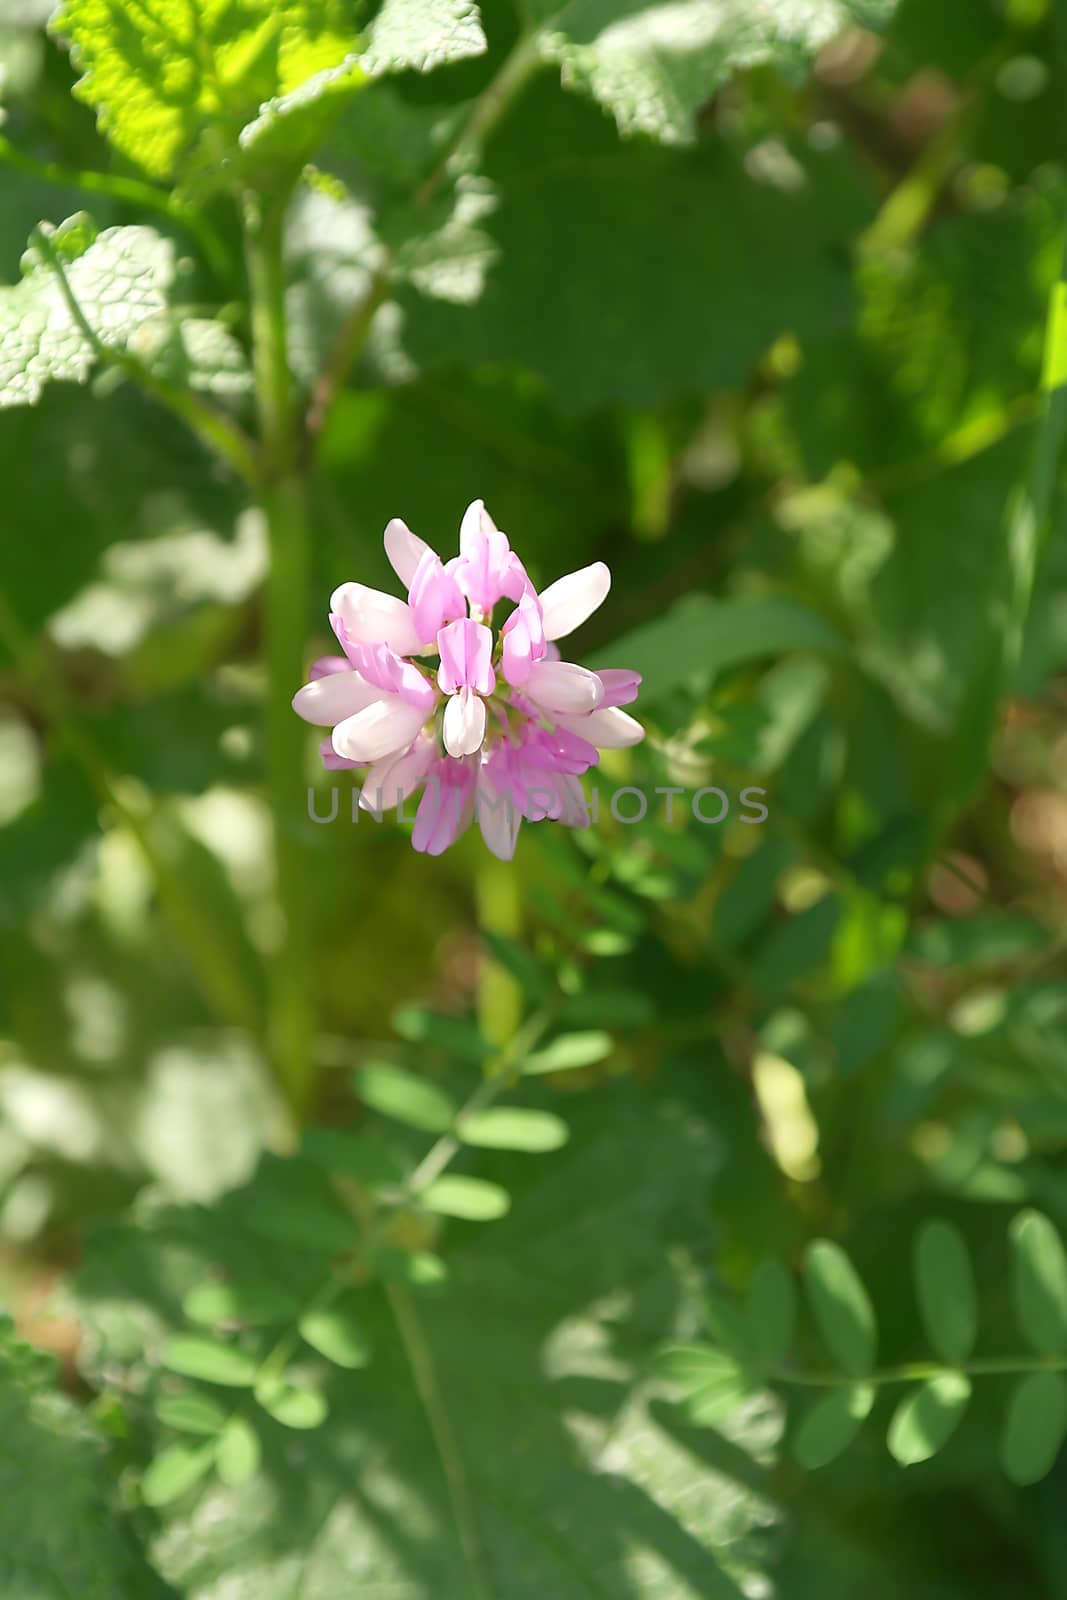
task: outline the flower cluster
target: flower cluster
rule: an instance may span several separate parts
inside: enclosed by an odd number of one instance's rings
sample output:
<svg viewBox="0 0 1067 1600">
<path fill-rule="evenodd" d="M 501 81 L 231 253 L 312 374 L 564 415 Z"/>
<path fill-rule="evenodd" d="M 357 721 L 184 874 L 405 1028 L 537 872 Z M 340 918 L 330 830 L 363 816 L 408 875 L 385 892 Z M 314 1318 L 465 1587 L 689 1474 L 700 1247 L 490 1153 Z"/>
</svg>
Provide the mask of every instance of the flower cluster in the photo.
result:
<svg viewBox="0 0 1067 1600">
<path fill-rule="evenodd" d="M 582 624 L 604 600 L 610 586 L 610 570 L 600 561 L 560 579 L 540 593 L 480 500 L 463 514 L 459 555 L 445 562 L 398 518 L 385 528 L 385 552 L 408 594 L 406 602 L 355 582 L 344 583 L 332 595 L 330 622 L 344 654 L 320 659 L 292 704 L 306 722 L 333 730 L 320 747 L 327 768 L 364 768 L 361 805 L 376 812 L 397 805 L 424 785 L 411 838 L 415 849 L 437 856 L 453 843 L 476 813 L 487 846 L 504 860 L 512 857 L 521 820 L 556 820 L 573 827 L 589 823 L 579 776 L 598 762 L 600 750 L 634 745 L 644 737 L 640 724 L 620 708 L 636 699 L 640 676 L 624 670 L 594 672 L 561 660 L 556 642 Z M 493 631 L 493 611 L 504 600 L 511 605 L 498 634 Z"/>
</svg>

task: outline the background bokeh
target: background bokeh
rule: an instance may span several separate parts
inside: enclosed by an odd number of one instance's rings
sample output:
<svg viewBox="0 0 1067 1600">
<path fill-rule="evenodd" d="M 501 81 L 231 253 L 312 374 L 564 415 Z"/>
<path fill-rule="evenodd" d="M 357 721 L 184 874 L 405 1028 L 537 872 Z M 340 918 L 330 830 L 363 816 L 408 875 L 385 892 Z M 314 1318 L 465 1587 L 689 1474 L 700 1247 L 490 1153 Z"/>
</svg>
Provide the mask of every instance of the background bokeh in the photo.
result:
<svg viewBox="0 0 1067 1600">
<path fill-rule="evenodd" d="M 1067 542 L 1059 488 L 1047 540 L 1020 535 L 1040 431 L 1047 309 L 1064 250 L 1067 19 L 1058 0 L 901 0 L 900 4 L 572 6 L 533 19 L 555 43 L 518 87 L 459 185 L 419 185 L 516 46 L 521 17 L 493 0 L 481 8 L 488 49 L 377 81 L 341 109 L 295 190 L 285 239 L 291 366 L 303 395 L 388 247 L 396 269 L 357 366 L 330 414 L 308 482 L 310 549 L 305 662 L 328 648 L 327 596 L 347 578 L 393 589 L 380 535 L 394 515 L 448 555 L 466 503 L 481 496 L 539 584 L 596 559 L 612 567 L 612 596 L 574 641 L 574 659 L 641 669 L 645 745 L 606 756 L 598 786 L 719 786 L 735 799 L 721 825 L 700 825 L 684 799 L 632 826 L 526 827 L 513 866 L 494 862 L 474 831 L 438 861 L 414 855 L 403 824 L 348 821 L 349 775 L 321 774 L 309 730 L 286 810 L 265 783 L 264 707 L 295 692 L 267 667 L 261 595 L 272 548 L 257 498 L 155 399 L 113 365 L 15 404 L 7 362 L 22 311 L 0 297 L 0 1293 L 23 1342 L 0 1343 L 0 1486 L 21 1474 L 31 1493 L 0 1510 L 18 1600 L 431 1598 L 1050 1600 L 1067 1593 L 1063 1463 L 1033 1487 L 1010 1484 L 999 1459 L 1012 1375 L 983 1377 L 957 1433 L 931 1461 L 902 1467 L 886 1453 L 887 1391 L 846 1455 L 815 1471 L 794 1461 L 795 1393 L 771 1379 L 686 1410 L 655 1361 L 665 1344 L 731 1345 L 722 1320 L 766 1256 L 798 1267 L 813 1237 L 839 1240 L 868 1285 L 884 1365 L 927 1359 L 910 1266 L 916 1229 L 936 1217 L 958 1225 L 977 1269 L 980 1359 L 1026 1351 L 1012 1308 L 1011 1218 L 1031 1205 L 1067 1228 Z M 349 1172 L 357 1193 L 420 1159 L 438 1126 L 431 1103 L 390 1122 L 372 1070 L 397 1065 L 461 1099 L 532 1016 L 557 1062 L 513 1098 L 568 1125 L 563 1149 L 461 1149 L 455 1169 L 507 1192 L 502 1221 L 401 1206 L 375 1265 L 425 1309 L 358 1282 L 373 1357 L 302 1374 L 331 1415 L 316 1432 L 261 1423 L 262 1472 L 138 1497 L 146 1465 L 172 1437 L 160 1420 L 161 1354 L 196 1286 L 253 1267 L 300 1298 L 315 1287 L 328 1156 L 300 1127 L 381 1135 L 387 1168 Z M 14 285 L 32 228 L 88 209 L 98 226 L 152 226 L 176 253 L 169 309 L 132 349 L 178 383 L 191 377 L 191 324 L 207 326 L 198 388 L 242 426 L 254 427 L 247 292 L 235 212 L 224 193 L 188 182 L 193 225 L 146 204 L 134 151 L 109 147 L 36 0 L 0 3 L 0 282 Z M 309 996 L 309 1078 L 296 1091 L 273 1054 L 271 1009 L 295 925 Z M 316 828 L 301 810 L 305 785 L 341 789 L 340 819 Z M 279 837 L 298 861 L 299 909 L 278 891 Z M 767 822 L 745 825 L 736 799 L 747 785 L 767 790 Z M 66 1544 L 48 1531 L 60 1479 Z M 800 1366 L 826 1366 L 805 1325 Z M 205 1319 L 244 1338 L 241 1312 Z"/>
</svg>

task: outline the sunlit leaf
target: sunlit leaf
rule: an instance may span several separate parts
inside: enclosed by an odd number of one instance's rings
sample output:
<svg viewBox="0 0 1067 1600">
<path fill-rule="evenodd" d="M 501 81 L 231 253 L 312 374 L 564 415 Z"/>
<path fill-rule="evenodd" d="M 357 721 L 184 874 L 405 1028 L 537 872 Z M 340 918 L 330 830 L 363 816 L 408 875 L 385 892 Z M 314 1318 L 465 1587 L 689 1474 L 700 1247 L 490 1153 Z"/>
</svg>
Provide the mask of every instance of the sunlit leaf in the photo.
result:
<svg viewBox="0 0 1067 1600">
<path fill-rule="evenodd" d="M 211 1436 L 220 1432 L 226 1422 L 227 1413 L 223 1407 L 206 1395 L 190 1393 L 163 1394 L 155 1401 L 154 1412 L 162 1423 L 179 1431 Z"/>
<path fill-rule="evenodd" d="M 281 1379 L 270 1379 L 256 1385 L 255 1399 L 274 1419 L 289 1428 L 300 1431 L 317 1429 L 326 1419 L 329 1407 L 320 1391 Z"/>
<path fill-rule="evenodd" d="M 206 1337 L 190 1335 L 175 1335 L 165 1344 L 161 1357 L 161 1364 L 171 1372 L 228 1387 L 247 1387 L 255 1382 L 257 1367 L 253 1359 L 245 1352 L 234 1345 Z"/>
<path fill-rule="evenodd" d="M 662 1352 L 656 1362 L 656 1371 L 678 1385 L 683 1391 L 686 1414 L 695 1425 L 714 1426 L 729 1416 L 751 1390 L 752 1382 L 729 1354 L 712 1346 L 673 1346 Z"/>
<path fill-rule="evenodd" d="M 299 1310 L 299 1303 L 283 1289 L 270 1283 L 233 1281 L 199 1284 L 183 1300 L 183 1312 L 189 1320 L 204 1325 L 211 1325 L 222 1322 L 238 1322 L 253 1326 L 268 1325 L 295 1317 Z"/>
<path fill-rule="evenodd" d="M 1033 1210 L 1017 1215 L 1010 1228 L 1014 1265 L 1013 1285 L 1016 1311 L 1020 1326 L 1028 1341 L 1039 1353 L 1053 1355 L 1067 1353 L 1067 1257 L 1060 1235 L 1048 1218 Z"/>
<path fill-rule="evenodd" d="M 358 1091 L 367 1105 L 381 1114 L 426 1132 L 439 1133 L 446 1131 L 451 1125 L 456 1113 L 455 1104 L 447 1094 L 435 1084 L 401 1068 L 384 1063 L 361 1067 L 356 1077 Z"/>
<path fill-rule="evenodd" d="M 873 1365 L 876 1349 L 876 1326 L 873 1308 L 866 1290 L 849 1258 L 840 1246 L 828 1240 L 817 1240 L 809 1247 L 805 1259 L 805 1284 L 811 1306 L 828 1349 L 846 1371 L 862 1376 Z"/>
<path fill-rule="evenodd" d="M 972 1387 L 969 1379 L 961 1373 L 946 1372 L 930 1379 L 914 1390 L 901 1401 L 890 1423 L 887 1439 L 889 1451 L 901 1465 L 916 1464 L 931 1458 L 945 1446 L 963 1417 L 970 1399 Z"/>
<path fill-rule="evenodd" d="M 459 1119 L 456 1130 L 463 1142 L 474 1146 L 532 1152 L 545 1152 L 561 1148 L 569 1136 L 567 1124 L 553 1113 L 520 1107 L 495 1107 L 486 1110 L 467 1114 Z"/>
<path fill-rule="evenodd" d="M 368 1337 L 358 1317 L 358 1306 L 353 1295 L 321 1308 L 310 1309 L 300 1318 L 299 1332 L 307 1343 L 334 1364 L 345 1369 L 355 1369 L 366 1365 L 372 1356 Z"/>
<path fill-rule="evenodd" d="M 613 1048 L 613 1042 L 610 1035 L 600 1030 L 589 1030 L 561 1035 L 542 1048 L 525 1057 L 521 1065 L 522 1073 L 535 1075 L 579 1069 L 600 1063 L 609 1056 Z"/>
<path fill-rule="evenodd" d="M 421 1202 L 428 1209 L 443 1215 L 475 1221 L 493 1220 L 504 1215 L 510 1207 L 510 1197 L 505 1189 L 496 1184 L 481 1179 L 450 1174 L 434 1180 L 420 1195 Z"/>
<path fill-rule="evenodd" d="M 874 1403 L 875 1391 L 871 1385 L 855 1385 L 836 1389 L 816 1401 L 805 1414 L 794 1437 L 793 1450 L 798 1463 L 808 1469 L 816 1469 L 830 1463 L 846 1450 L 858 1434 Z"/>
<path fill-rule="evenodd" d="M 195 1446 L 175 1442 L 156 1456 L 144 1474 L 141 1485 L 141 1496 L 148 1506 L 161 1507 L 177 1499 L 198 1482 L 211 1468 L 215 1455 L 215 1445 Z"/>
<path fill-rule="evenodd" d="M 248 1421 L 241 1417 L 233 1417 L 228 1422 L 217 1444 L 216 1465 L 219 1476 L 225 1484 L 232 1486 L 240 1485 L 255 1476 L 259 1469 L 261 1458 L 261 1449 L 258 1437 Z"/>
</svg>

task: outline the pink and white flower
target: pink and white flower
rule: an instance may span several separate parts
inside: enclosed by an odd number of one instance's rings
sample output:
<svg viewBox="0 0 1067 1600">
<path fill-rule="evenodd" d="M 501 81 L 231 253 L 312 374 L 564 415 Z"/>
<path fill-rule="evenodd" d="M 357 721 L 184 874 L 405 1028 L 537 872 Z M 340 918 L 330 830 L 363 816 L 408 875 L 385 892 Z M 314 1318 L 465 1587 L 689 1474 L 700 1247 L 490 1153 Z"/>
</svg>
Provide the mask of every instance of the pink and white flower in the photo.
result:
<svg viewBox="0 0 1067 1600">
<path fill-rule="evenodd" d="M 634 702 L 641 675 L 618 668 L 597 673 L 561 659 L 556 643 L 582 624 L 602 603 L 610 589 L 610 571 L 601 561 L 561 578 L 538 594 L 504 533 L 496 527 L 481 501 L 474 501 L 461 519 L 459 554 L 446 562 L 399 519 L 390 520 L 383 536 L 388 559 L 407 591 L 406 601 L 354 582 L 341 585 L 331 597 L 330 621 L 343 654 L 317 660 L 292 705 L 303 720 L 331 731 L 320 747 L 326 768 L 363 770 L 361 805 L 376 812 L 397 805 L 423 786 L 412 837 L 414 849 L 436 856 L 448 848 L 476 816 L 487 847 L 503 859 L 512 858 L 521 821 L 551 820 L 582 827 L 589 821 L 579 777 L 598 762 L 600 750 L 633 746 L 645 736 L 641 725 L 621 707 Z M 504 601 L 509 613 L 494 635 L 493 612 Z"/>
</svg>

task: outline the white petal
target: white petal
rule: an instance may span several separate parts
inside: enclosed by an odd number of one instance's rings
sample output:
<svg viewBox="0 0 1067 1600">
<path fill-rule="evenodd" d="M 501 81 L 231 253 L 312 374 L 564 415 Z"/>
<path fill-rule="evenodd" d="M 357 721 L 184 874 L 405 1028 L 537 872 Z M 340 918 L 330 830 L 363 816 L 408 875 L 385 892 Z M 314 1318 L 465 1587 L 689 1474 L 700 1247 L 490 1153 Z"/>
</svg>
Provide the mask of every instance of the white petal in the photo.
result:
<svg viewBox="0 0 1067 1600">
<path fill-rule="evenodd" d="M 501 860 L 509 861 L 513 858 L 522 818 L 510 792 L 498 793 L 493 785 L 480 780 L 477 792 L 477 817 L 483 840 L 491 852 Z"/>
<path fill-rule="evenodd" d="M 394 518 L 387 524 L 384 535 L 384 543 L 387 556 L 398 577 L 406 588 L 410 588 L 419 560 L 430 547 L 411 531 L 402 519 Z"/>
<path fill-rule="evenodd" d="M 387 643 L 397 654 L 406 655 L 418 651 L 421 647 L 411 610 L 407 603 L 393 596 L 358 583 L 349 582 L 340 586 L 332 595 L 330 610 L 341 615 L 351 642 L 363 644 Z"/>
<path fill-rule="evenodd" d="M 581 625 L 602 603 L 609 591 L 611 582 L 610 569 L 602 562 L 597 562 L 561 578 L 544 590 L 539 597 L 543 616 L 545 639 L 553 640 L 566 636 Z"/>
<path fill-rule="evenodd" d="M 292 700 L 292 707 L 302 719 L 316 726 L 331 727 L 360 711 L 380 697 L 381 691 L 368 684 L 355 669 L 330 674 L 312 681 L 299 690 Z"/>
<path fill-rule="evenodd" d="M 588 741 L 600 749 L 625 748 L 639 743 L 645 737 L 645 731 L 637 720 L 616 706 L 595 711 L 585 716 L 562 715 L 555 718 L 558 725 Z"/>
<path fill-rule="evenodd" d="M 474 754 L 481 749 L 485 734 L 486 718 L 485 703 L 475 691 L 468 687 L 464 687 L 450 697 L 446 705 L 443 720 L 443 740 L 448 754 L 457 758 Z"/>
<path fill-rule="evenodd" d="M 375 762 L 406 749 L 417 735 L 425 719 L 423 710 L 412 707 L 395 695 L 383 695 L 378 691 L 379 697 L 364 709 L 338 724 L 333 731 L 332 741 L 335 753 L 343 758 L 360 762 Z"/>
<path fill-rule="evenodd" d="M 596 674 L 575 664 L 545 660 L 534 664 L 522 691 L 543 709 L 556 713 L 579 715 L 591 712 L 599 705 L 604 693 L 603 685 Z"/>
<path fill-rule="evenodd" d="M 396 807 L 418 787 L 436 756 L 436 750 L 433 740 L 420 736 L 410 748 L 374 763 L 364 773 L 359 803 L 363 810 L 378 812 Z"/>
</svg>

